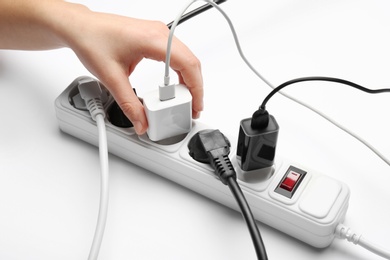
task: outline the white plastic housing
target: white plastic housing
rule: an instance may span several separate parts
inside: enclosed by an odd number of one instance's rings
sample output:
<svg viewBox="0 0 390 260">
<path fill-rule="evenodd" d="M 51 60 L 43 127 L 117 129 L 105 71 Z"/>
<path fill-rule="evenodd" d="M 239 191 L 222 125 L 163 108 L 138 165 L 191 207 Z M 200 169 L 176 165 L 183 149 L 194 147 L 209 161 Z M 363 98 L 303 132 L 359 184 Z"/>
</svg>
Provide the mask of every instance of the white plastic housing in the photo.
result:
<svg viewBox="0 0 390 260">
<path fill-rule="evenodd" d="M 192 97 L 187 87 L 181 84 L 173 86 L 175 87 L 175 98 L 170 99 L 163 101 L 160 100 L 159 91 L 158 89 L 148 93 L 143 97 L 143 101 L 149 126 L 147 132 L 149 138 L 153 141 L 158 141 L 176 136 L 190 132 L 192 124 L 191 120 L 192 108 Z"/>
</svg>

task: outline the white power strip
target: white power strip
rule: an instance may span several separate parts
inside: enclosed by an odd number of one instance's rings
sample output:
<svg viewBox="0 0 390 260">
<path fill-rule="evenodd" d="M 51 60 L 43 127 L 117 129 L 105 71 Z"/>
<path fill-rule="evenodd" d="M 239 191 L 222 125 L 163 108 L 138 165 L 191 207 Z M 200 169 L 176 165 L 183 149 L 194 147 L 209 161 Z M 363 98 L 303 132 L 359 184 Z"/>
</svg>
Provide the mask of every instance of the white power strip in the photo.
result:
<svg viewBox="0 0 390 260">
<path fill-rule="evenodd" d="M 349 188 L 343 183 L 339 181 L 295 163 L 277 157 L 274 166 L 261 177 L 241 172 L 236 160 L 234 150 L 230 155 L 231 160 L 237 171 L 238 181 L 251 209 L 255 219 L 315 247 L 322 248 L 329 246 L 335 237 L 336 226 L 343 221 L 347 211 L 350 194 Z M 190 156 L 187 145 L 192 136 L 199 131 L 213 128 L 194 120 L 191 132 L 184 136 L 162 142 L 153 142 L 146 135 L 138 136 L 132 128 L 123 128 L 112 125 L 109 117 L 106 122 L 109 153 L 111 153 L 151 171 L 231 208 L 239 210 L 229 188 L 216 179 L 211 166 L 197 162 Z M 89 112 L 75 108 L 72 103 L 77 103 L 77 85 L 80 78 L 78 78 L 56 99 L 55 104 L 58 121 L 61 130 L 78 138 L 94 145 L 98 145 L 98 134 L 95 122 L 91 118 Z M 105 101 L 104 108 L 109 110 L 114 101 L 110 95 Z M 228 132 L 227 136 L 234 145 L 235 138 L 230 138 Z"/>
</svg>

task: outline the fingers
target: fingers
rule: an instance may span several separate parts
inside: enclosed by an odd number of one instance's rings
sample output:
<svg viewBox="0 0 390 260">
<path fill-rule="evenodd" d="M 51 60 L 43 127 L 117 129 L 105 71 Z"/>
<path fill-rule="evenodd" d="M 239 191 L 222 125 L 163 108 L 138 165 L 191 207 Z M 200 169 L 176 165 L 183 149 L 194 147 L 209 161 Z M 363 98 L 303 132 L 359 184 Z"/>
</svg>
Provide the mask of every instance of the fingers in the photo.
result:
<svg viewBox="0 0 390 260">
<path fill-rule="evenodd" d="M 187 46 L 174 36 L 172 43 L 171 51 L 170 66 L 178 75 L 180 83 L 186 85 L 190 91 L 193 98 L 193 117 L 198 118 L 202 110 L 203 112 L 203 97 L 204 93 L 203 88 L 203 81 L 200 62 Z M 151 45 L 148 51 L 145 52 L 145 57 L 159 61 L 165 61 L 167 43 L 169 31 L 165 25 L 159 24 L 160 31 L 152 37 L 154 40 L 150 42 Z M 164 29 L 160 26 L 165 26 Z M 162 30 L 165 33 L 161 33 Z"/>
<path fill-rule="evenodd" d="M 181 76 L 181 72 L 177 71 L 176 73 L 178 74 L 180 83 L 185 85 L 188 87 L 193 98 L 192 107 L 192 116 L 195 120 L 196 119 L 200 117 L 201 110 L 202 112 L 204 108 L 203 99 L 204 94 L 202 78 L 193 80 L 195 83 L 191 83 L 191 81 L 188 77 L 184 79 L 182 75 Z M 196 83 L 198 80 L 201 83 Z"/>
<path fill-rule="evenodd" d="M 204 93 L 203 86 L 203 80 L 201 70 L 201 63 L 191 51 L 185 45 L 175 38 L 172 48 L 171 57 L 170 67 L 178 74 L 180 83 L 181 83 L 187 86 L 193 98 L 192 108 L 193 110 L 193 118 L 198 118 L 202 110 L 203 112 L 203 97 Z"/>
<path fill-rule="evenodd" d="M 132 87 L 129 81 L 127 76 L 123 73 L 119 73 L 115 76 L 111 76 L 110 78 L 101 79 L 103 83 L 110 91 L 119 106 L 128 119 L 131 121 L 137 134 L 140 135 L 145 133 L 148 127 L 148 124 L 144 108 L 142 104 L 134 92 Z M 115 75 L 114 73 L 110 75 Z"/>
<path fill-rule="evenodd" d="M 200 114 L 204 107 L 203 100 L 204 91 L 203 88 L 203 81 L 200 62 L 188 48 L 183 44 L 179 40 L 175 39 L 171 54 L 171 60 L 170 67 L 177 73 L 180 83 L 186 85 L 192 96 L 192 118 L 199 118 Z M 132 89 L 127 77 L 126 77 L 121 80 L 128 84 L 121 84 L 120 93 L 118 90 L 116 98 L 114 97 L 125 114 L 133 124 L 138 135 L 146 132 L 148 125 L 145 113 L 143 106 L 132 90 Z M 166 50 L 165 41 L 162 48 L 163 52 L 163 56 L 159 56 L 161 57 L 165 56 Z M 155 56 L 151 58 L 158 61 L 162 59 Z M 157 52 L 154 54 L 158 55 Z"/>
<path fill-rule="evenodd" d="M 100 42 L 100 51 L 97 59 L 94 52 L 88 57 L 89 48 L 83 49 L 79 52 L 79 56 L 83 62 L 92 73 L 99 78 L 102 82 L 109 90 L 124 113 L 134 125 L 136 133 L 140 135 L 146 132 L 148 124 L 144 108 L 132 89 L 131 85 L 128 78 L 131 73 L 139 62 L 144 58 L 152 59 L 158 61 L 165 61 L 169 31 L 163 23 L 124 18 L 115 16 L 114 22 L 109 31 L 111 36 L 120 36 L 118 41 Z M 190 50 L 187 46 L 174 37 L 172 44 L 170 66 L 178 75 L 180 83 L 187 86 L 193 98 L 192 102 L 193 118 L 198 118 L 203 108 L 203 82 L 200 62 Z M 130 21 L 132 26 L 128 26 L 124 28 L 113 30 L 122 19 L 126 19 L 126 23 Z M 105 60 L 104 66 L 100 66 L 99 61 Z M 115 32 L 119 35 L 117 35 L 111 32 Z"/>
</svg>

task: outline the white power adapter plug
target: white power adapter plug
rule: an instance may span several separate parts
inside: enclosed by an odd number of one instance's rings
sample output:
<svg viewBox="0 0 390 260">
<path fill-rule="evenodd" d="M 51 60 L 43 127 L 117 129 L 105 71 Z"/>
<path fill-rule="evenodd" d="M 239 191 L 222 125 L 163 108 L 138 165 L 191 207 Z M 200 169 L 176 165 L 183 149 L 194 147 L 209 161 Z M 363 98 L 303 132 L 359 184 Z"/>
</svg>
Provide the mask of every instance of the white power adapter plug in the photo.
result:
<svg viewBox="0 0 390 260">
<path fill-rule="evenodd" d="M 143 101 L 149 126 L 147 132 L 149 138 L 153 141 L 158 141 L 183 134 L 190 132 L 192 125 L 191 115 L 192 111 L 192 97 L 187 87 L 181 84 L 173 85 L 161 87 L 159 90 L 152 91 L 148 93 L 143 97 Z M 161 98 L 161 88 L 166 88 L 166 95 Z"/>
</svg>

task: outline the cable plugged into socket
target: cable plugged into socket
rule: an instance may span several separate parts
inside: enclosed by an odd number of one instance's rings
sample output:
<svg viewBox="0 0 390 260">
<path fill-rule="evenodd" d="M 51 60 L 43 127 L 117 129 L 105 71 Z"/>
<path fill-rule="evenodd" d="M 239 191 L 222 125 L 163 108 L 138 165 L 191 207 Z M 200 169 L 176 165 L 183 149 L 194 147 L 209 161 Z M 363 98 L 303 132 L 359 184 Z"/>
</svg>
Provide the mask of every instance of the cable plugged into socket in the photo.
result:
<svg viewBox="0 0 390 260">
<path fill-rule="evenodd" d="M 214 170 L 215 175 L 223 184 L 228 186 L 240 209 L 249 230 L 256 253 L 259 260 L 266 260 L 268 259 L 266 251 L 258 228 L 248 203 L 241 189 L 236 180 L 236 172 L 232 163 L 229 158 L 230 148 L 230 141 L 218 130 L 207 129 L 198 132 L 191 138 L 188 144 L 189 154 L 195 160 L 204 163 L 209 163 Z"/>
<path fill-rule="evenodd" d="M 192 126 L 192 96 L 186 86 L 181 84 L 170 85 L 162 86 L 157 90 L 152 91 L 148 93 L 143 97 L 143 101 L 149 126 L 147 132 L 149 139 L 155 142 L 191 132 Z"/>
<path fill-rule="evenodd" d="M 84 99 L 93 95 L 94 99 L 99 98 L 103 106 L 108 102 L 110 94 L 104 86 L 97 80 L 91 77 L 87 76 L 80 76 L 73 81 L 71 85 L 75 87 L 70 91 L 68 99 L 71 105 L 77 109 L 81 110 L 88 111 L 88 102 Z"/>
<path fill-rule="evenodd" d="M 243 119 L 240 123 L 239 135 L 238 140 L 236 156 L 237 162 L 240 167 L 241 172 L 238 172 L 238 178 L 247 182 L 254 182 L 267 179 L 273 174 L 274 169 L 273 165 L 274 165 L 279 127 L 274 117 L 265 110 L 260 109 L 255 112 L 251 118 Z"/>
</svg>

